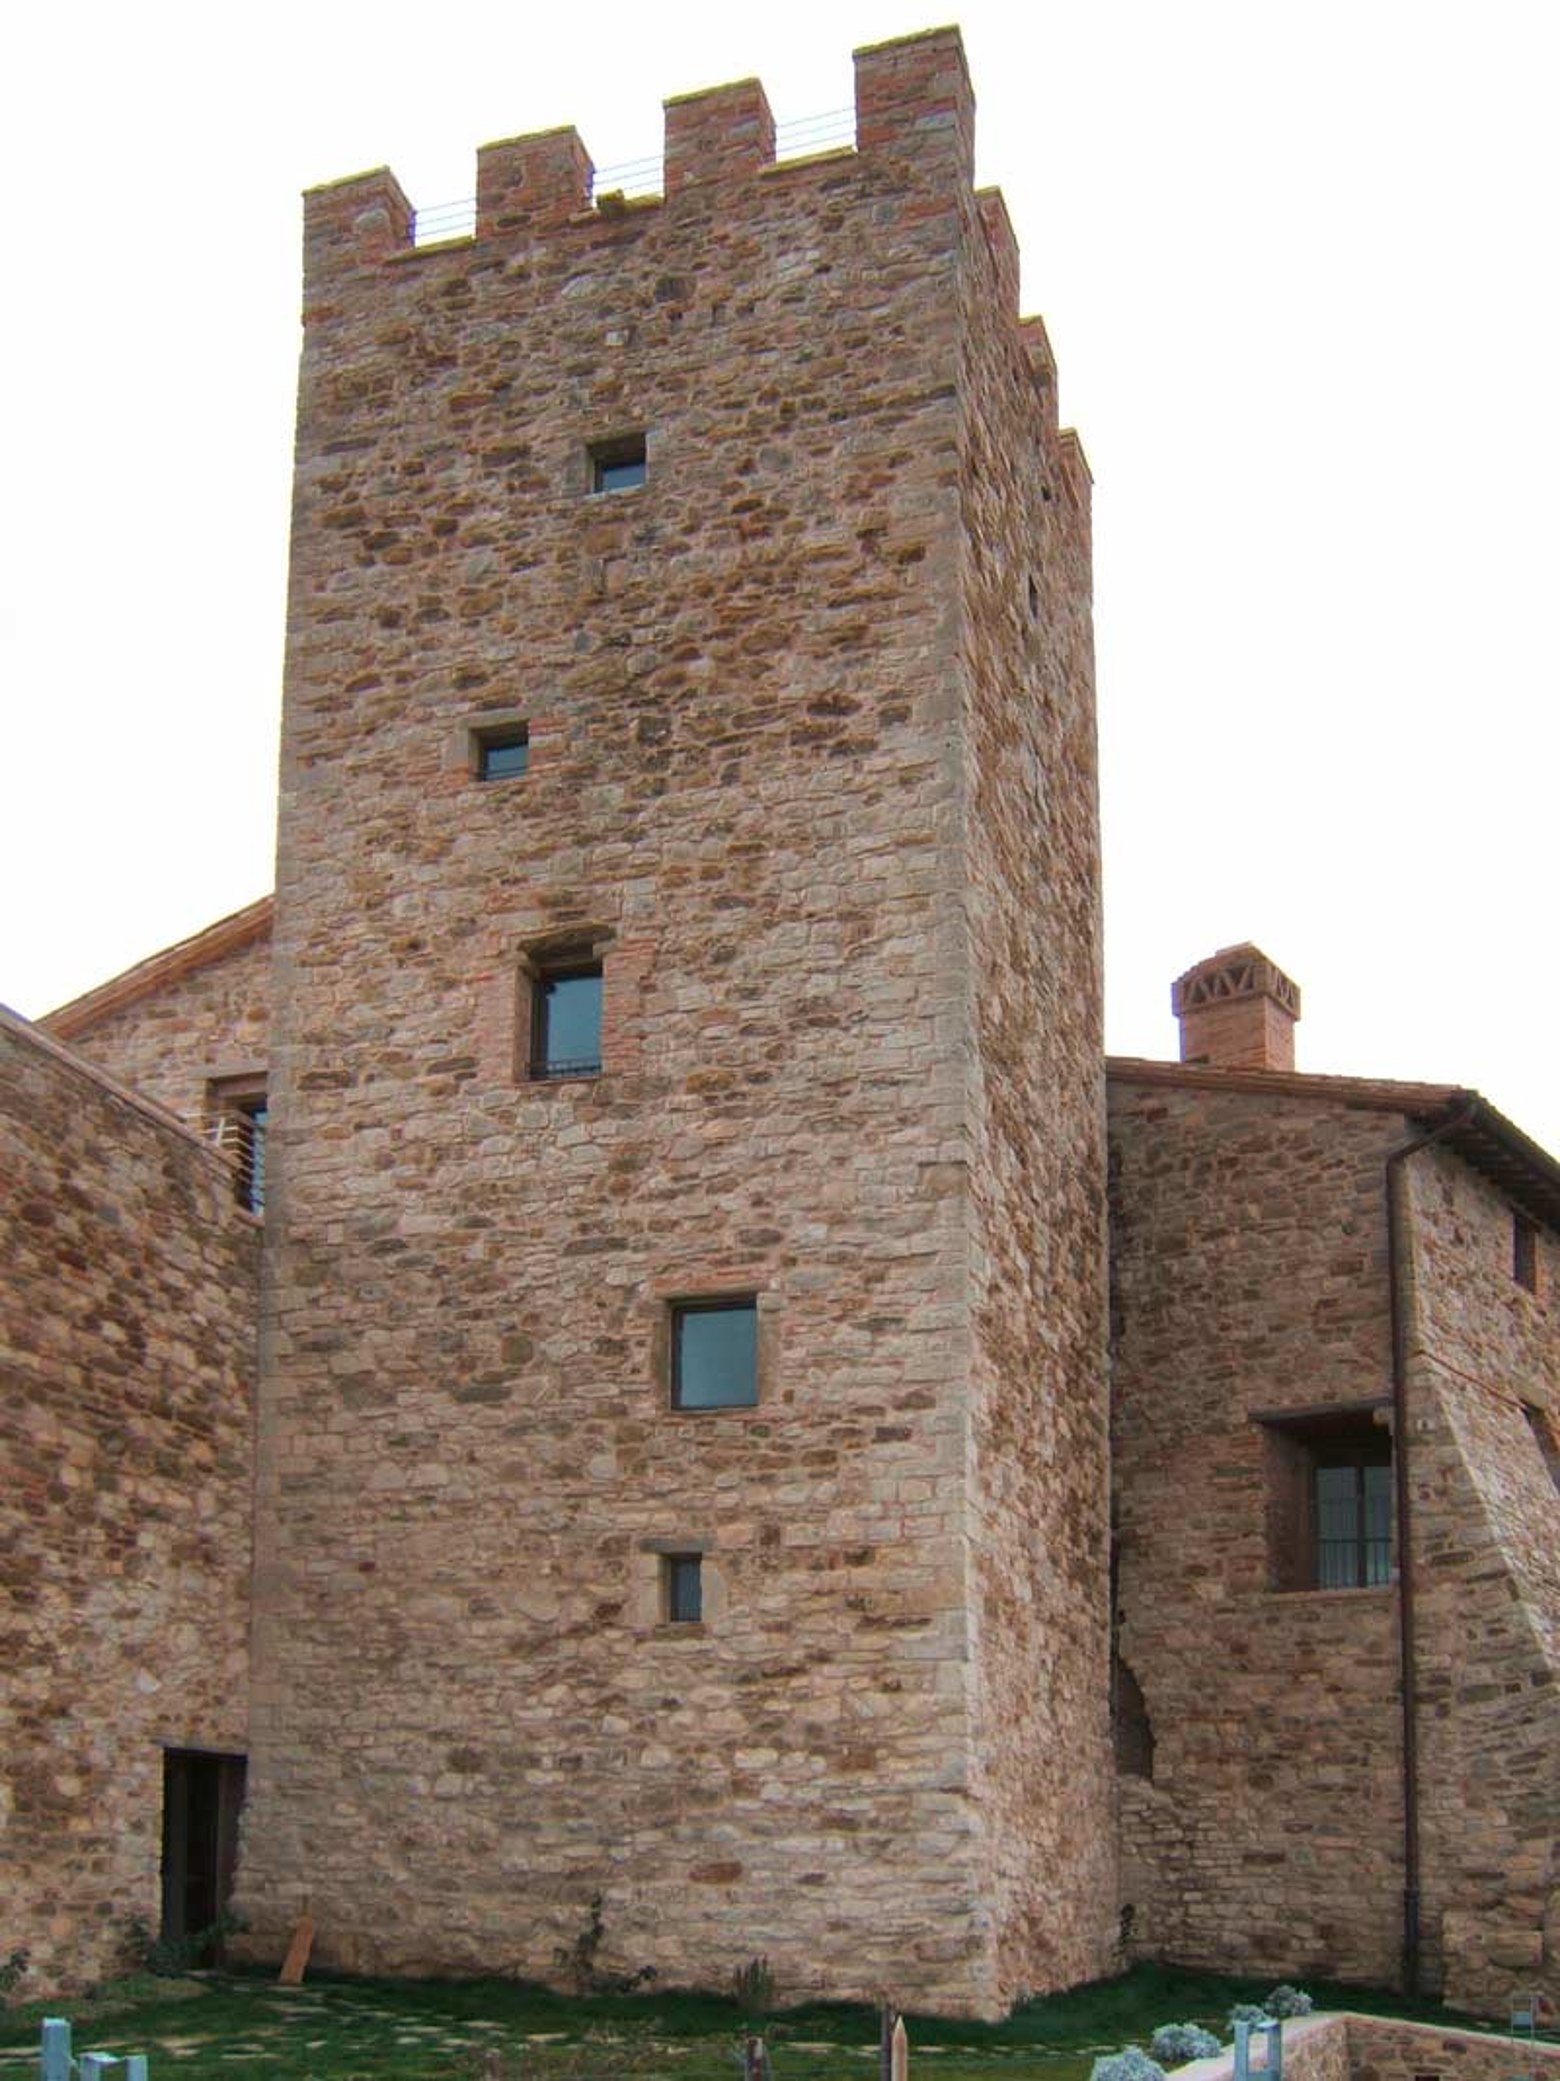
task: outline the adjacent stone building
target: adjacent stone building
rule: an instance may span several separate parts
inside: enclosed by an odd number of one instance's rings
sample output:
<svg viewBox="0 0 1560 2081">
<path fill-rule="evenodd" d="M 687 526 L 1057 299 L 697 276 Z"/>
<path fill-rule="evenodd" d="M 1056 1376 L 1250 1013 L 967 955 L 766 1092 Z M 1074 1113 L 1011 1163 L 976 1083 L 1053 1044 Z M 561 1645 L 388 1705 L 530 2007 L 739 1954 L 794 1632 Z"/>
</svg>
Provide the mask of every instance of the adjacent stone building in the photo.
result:
<svg viewBox="0 0 1560 2081">
<path fill-rule="evenodd" d="M 785 1994 L 875 1995 L 981 2015 L 1140 1955 L 1384 1979 L 1410 1969 L 1470 2002 L 1554 1973 L 1556 1716 L 1555 1165 L 1466 1093 L 1296 1075 L 1293 984 L 1252 948 L 1217 956 L 1178 985 L 1188 1063 L 1111 1065 L 1109 1140 L 1103 1070 L 1087 466 L 1055 416 L 1055 373 L 1039 322 L 1018 317 L 1016 249 L 999 197 L 971 186 L 973 107 L 957 35 L 943 31 L 857 53 L 856 147 L 779 165 L 763 90 L 746 82 L 668 103 L 663 197 L 594 196 L 584 147 L 566 130 L 484 149 L 473 237 L 425 245 L 387 172 L 310 195 L 276 895 L 54 1014 L 38 1058 L 124 1107 L 87 1136 L 29 1145 L 42 1208 L 111 1160 L 119 1219 L 220 1289 L 230 1332 L 259 1325 L 254 1428 L 225 1345 L 208 1384 L 254 1466 L 253 1516 L 193 1458 L 159 1463 L 192 1508 L 219 1492 L 240 1533 L 203 1556 L 226 1718 L 176 1659 L 163 1682 L 187 1704 L 117 1731 L 98 1810 L 135 1817 L 139 1864 L 95 1866 L 75 1897 L 91 1928 L 154 1902 L 146 1849 L 160 1825 L 170 1899 L 190 1860 L 152 1782 L 166 1753 L 248 1759 L 236 1896 L 256 1955 L 276 1955 L 307 1902 L 324 1961 L 359 1969 L 556 1973 L 586 1942 L 599 1969 L 712 1986 L 763 1953 Z M 211 1163 L 151 1100 L 227 1150 L 226 1184 L 168 1209 L 123 1199 L 136 1164 Z M 61 1910 L 49 1968 L 61 1985 L 100 1962 Z M 254 1248 L 263 1203 L 261 1303 L 211 1250 Z M 72 1749 L 33 1716 L 38 1770 Z M 171 1335 L 184 1301 L 154 1286 L 145 1301 Z M 40 1508 L 27 1534 L 38 1553 L 69 1528 Z M 1106 1148 L 1117 1273 L 1106 1311 Z M 183 1797 L 227 1814 L 239 1779 Z M 74 1561 L 50 1594 L 91 1601 Z M 249 1583 L 248 1661 L 231 1646 Z"/>
<path fill-rule="evenodd" d="M 236 1204 L 230 1167 L 198 1134 L 24 1022 L 0 1010 L 0 1500 L 0 1750 L 1 1950 L 30 1952 L 31 1987 L 70 1988 L 111 1971 L 124 1957 L 130 1919 L 177 1936 L 210 1925 L 231 1882 L 247 1740 L 248 1642 L 259 1223 Z"/>
<path fill-rule="evenodd" d="M 1555 1295 L 1560 1274 L 1560 1168 L 1475 1094 L 1439 1087 L 1294 1074 L 1295 985 L 1249 945 L 1205 961 L 1176 985 L 1184 1061 L 1110 1063 L 1117 1726 L 1123 1891 L 1132 1947 L 1140 1954 L 1395 1982 L 1404 1970 L 1466 2007 L 1496 2006 L 1513 1984 L 1555 1982 L 1560 1894 L 1555 1831 L 1560 1799 L 1560 1454 Z"/>
</svg>

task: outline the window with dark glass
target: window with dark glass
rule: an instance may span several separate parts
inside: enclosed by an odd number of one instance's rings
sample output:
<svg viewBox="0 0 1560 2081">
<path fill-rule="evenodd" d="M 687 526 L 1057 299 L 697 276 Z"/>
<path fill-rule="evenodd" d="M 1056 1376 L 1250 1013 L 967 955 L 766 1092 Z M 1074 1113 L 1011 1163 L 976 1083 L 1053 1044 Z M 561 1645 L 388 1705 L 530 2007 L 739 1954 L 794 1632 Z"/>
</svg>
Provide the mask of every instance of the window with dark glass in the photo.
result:
<svg viewBox="0 0 1560 2081">
<path fill-rule="evenodd" d="M 1391 1580 L 1392 1468 L 1384 1462 L 1329 1457 L 1315 1467 L 1316 1588 L 1354 1588 L 1385 1584 Z"/>
<path fill-rule="evenodd" d="M 1533 1223 L 1520 1214 L 1512 1214 L 1512 1276 L 1516 1282 L 1530 1292 L 1536 1292 L 1538 1281 L 1537 1229 Z"/>
<path fill-rule="evenodd" d="M 494 781 L 522 776 L 527 772 L 529 760 L 529 740 L 527 728 L 521 726 L 476 734 L 476 773 L 479 780 Z"/>
<path fill-rule="evenodd" d="M 698 1554 L 665 1555 L 663 1561 L 664 1618 L 670 1623 L 698 1623 L 702 1621 L 702 1556 Z"/>
<path fill-rule="evenodd" d="M 676 1409 L 695 1409 L 752 1406 L 758 1401 L 757 1334 L 757 1304 L 751 1296 L 728 1300 L 692 1301 L 675 1304 L 672 1311 L 671 1401 Z"/>
<path fill-rule="evenodd" d="M 597 1075 L 601 1069 L 602 1002 L 603 972 L 599 961 L 543 967 L 534 978 L 530 1075 L 539 1079 Z"/>
<path fill-rule="evenodd" d="M 591 491 L 598 494 L 625 490 L 644 484 L 647 474 L 646 436 L 640 432 L 593 444 L 590 449 Z"/>
</svg>

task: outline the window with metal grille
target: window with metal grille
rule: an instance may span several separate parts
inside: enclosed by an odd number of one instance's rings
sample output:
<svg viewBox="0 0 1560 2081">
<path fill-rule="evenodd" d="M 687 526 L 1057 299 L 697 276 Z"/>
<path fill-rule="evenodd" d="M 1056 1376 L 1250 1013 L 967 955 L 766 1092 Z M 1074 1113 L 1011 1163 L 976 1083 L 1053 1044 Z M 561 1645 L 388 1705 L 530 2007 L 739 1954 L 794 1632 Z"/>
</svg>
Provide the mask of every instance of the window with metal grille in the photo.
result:
<svg viewBox="0 0 1560 2081">
<path fill-rule="evenodd" d="M 1314 1469 L 1316 1587 L 1325 1589 L 1366 1587 L 1391 1581 L 1392 1468 L 1384 1462 L 1329 1457 L 1326 1463 L 1318 1463 Z"/>
<path fill-rule="evenodd" d="M 208 1136 L 233 1165 L 235 1196 L 241 1206 L 259 1215 L 265 1203 L 268 1108 L 264 1079 L 256 1076 L 213 1081 L 207 1088 Z"/>
<path fill-rule="evenodd" d="M 1391 1433 L 1384 1419 L 1385 1405 L 1368 1404 L 1342 1409 L 1274 1413 L 1257 1417 L 1263 1432 L 1271 1586 L 1283 1590 L 1369 1588 L 1388 1585 L 1393 1577 L 1393 1478 Z"/>
</svg>

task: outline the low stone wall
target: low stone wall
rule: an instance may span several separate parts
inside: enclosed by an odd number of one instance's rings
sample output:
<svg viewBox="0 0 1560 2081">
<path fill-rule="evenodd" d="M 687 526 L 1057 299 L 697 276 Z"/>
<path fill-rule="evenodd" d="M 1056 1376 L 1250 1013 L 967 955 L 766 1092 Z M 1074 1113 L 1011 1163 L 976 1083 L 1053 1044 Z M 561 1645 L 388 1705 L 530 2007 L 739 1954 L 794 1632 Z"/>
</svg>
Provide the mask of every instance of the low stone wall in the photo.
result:
<svg viewBox="0 0 1560 2081">
<path fill-rule="evenodd" d="M 1537 2042 L 1496 2034 L 1351 2014 L 1344 2018 L 1348 2029 L 1349 2063 L 1352 2081 L 1510 2081 L 1519 2076 L 1544 2076 L 1546 2081 L 1560 2081 L 1560 2044 Z"/>
<path fill-rule="evenodd" d="M 1560 2081 L 1560 2045 L 1348 2012 L 1310 2016 L 1283 2025 L 1283 2081 L 1528 2081 Z M 1177 2069 L 1175 2081 L 1232 2081 L 1235 2069 L 1232 2049 Z"/>
</svg>

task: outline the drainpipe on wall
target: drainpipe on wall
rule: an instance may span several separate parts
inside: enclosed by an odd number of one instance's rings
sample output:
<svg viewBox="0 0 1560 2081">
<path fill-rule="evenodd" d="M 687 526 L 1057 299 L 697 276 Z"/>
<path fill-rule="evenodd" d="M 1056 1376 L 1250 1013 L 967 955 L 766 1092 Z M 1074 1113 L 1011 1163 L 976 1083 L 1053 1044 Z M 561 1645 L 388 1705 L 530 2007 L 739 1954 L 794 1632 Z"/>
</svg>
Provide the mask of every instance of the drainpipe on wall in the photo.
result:
<svg viewBox="0 0 1560 2081">
<path fill-rule="evenodd" d="M 1409 1348 L 1410 1236 L 1401 1173 L 1407 1159 L 1438 1142 L 1471 1115 L 1477 1101 L 1467 1096 L 1452 1116 L 1388 1154 L 1385 1167 L 1392 1386 L 1394 1494 L 1399 1556 L 1399 1596 L 1398 1601 L 1402 1746 L 1403 1868 L 1402 1984 L 1404 1992 L 1414 1997 L 1420 1993 L 1420 1850 L 1416 1691 L 1415 1585 L 1412 1564 L 1407 1395 Z"/>
</svg>

